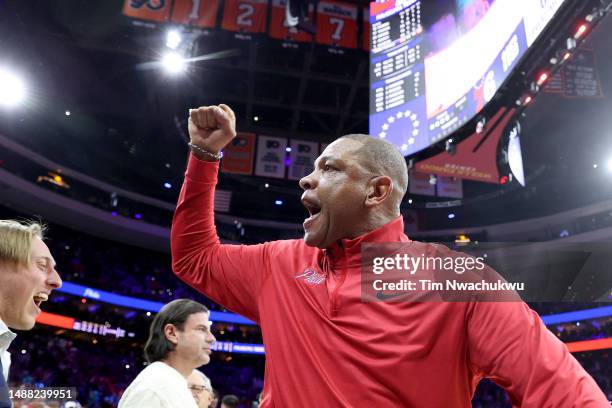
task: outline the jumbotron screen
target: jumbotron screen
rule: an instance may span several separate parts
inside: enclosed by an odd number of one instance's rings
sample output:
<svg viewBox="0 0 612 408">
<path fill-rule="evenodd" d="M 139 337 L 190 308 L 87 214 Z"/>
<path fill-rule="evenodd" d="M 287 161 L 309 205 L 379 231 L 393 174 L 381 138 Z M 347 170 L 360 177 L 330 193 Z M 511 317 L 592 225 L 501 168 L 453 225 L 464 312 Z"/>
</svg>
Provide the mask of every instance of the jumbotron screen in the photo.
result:
<svg viewBox="0 0 612 408">
<path fill-rule="evenodd" d="M 386 139 L 398 147 L 405 156 L 415 153 L 447 136 L 477 114 L 492 97 L 523 55 L 549 22 L 564 0 L 391 0 L 370 4 L 371 42 L 370 69 L 370 112 L 369 131 L 372 136 Z"/>
</svg>

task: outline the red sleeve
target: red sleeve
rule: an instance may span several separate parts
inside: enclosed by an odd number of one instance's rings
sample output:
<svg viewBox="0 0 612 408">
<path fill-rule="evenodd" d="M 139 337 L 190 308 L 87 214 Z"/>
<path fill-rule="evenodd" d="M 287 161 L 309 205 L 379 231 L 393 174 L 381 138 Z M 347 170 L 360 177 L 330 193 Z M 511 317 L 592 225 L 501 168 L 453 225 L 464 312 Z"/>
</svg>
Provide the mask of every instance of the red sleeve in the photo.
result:
<svg viewBox="0 0 612 408">
<path fill-rule="evenodd" d="M 214 225 L 214 193 L 217 182 L 218 162 L 206 162 L 198 160 L 190 154 L 184 182 L 179 197 L 172 224 L 171 238 L 172 267 L 175 274 L 185 282 L 221 305 L 254 321 L 259 323 L 258 298 L 262 283 L 269 271 L 269 243 L 256 245 L 221 245 Z"/>
<path fill-rule="evenodd" d="M 533 408 L 554 407 L 609 408 L 610 404 L 593 379 L 569 352 L 566 346 L 549 331 L 535 312 L 522 302 L 476 302 L 471 305 L 468 315 L 468 333 L 469 356 L 472 367 L 479 377 L 488 377 L 504 388 L 508 392 L 514 407 Z"/>
</svg>

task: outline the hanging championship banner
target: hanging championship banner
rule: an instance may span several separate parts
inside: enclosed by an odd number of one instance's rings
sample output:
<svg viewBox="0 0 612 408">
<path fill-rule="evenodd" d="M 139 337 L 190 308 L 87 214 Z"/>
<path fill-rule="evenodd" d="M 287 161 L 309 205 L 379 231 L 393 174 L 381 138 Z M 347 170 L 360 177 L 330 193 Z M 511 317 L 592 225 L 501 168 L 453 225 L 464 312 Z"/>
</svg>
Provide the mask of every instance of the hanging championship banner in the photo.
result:
<svg viewBox="0 0 612 408">
<path fill-rule="evenodd" d="M 290 153 L 288 178 L 292 180 L 299 180 L 313 171 L 314 167 L 314 162 L 318 156 L 318 149 L 319 147 L 317 142 L 313 142 L 296 140 L 291 140 L 290 143 L 291 151 Z"/>
<path fill-rule="evenodd" d="M 223 158 L 221 164 L 221 171 L 227 173 L 251 175 L 253 166 L 255 145 L 255 134 L 249 133 L 238 133 L 231 143 L 223 149 Z"/>
<path fill-rule="evenodd" d="M 287 140 L 288 139 L 268 136 L 258 136 L 255 175 L 264 177 L 283 178 L 285 177 L 285 160 L 287 144 Z"/>
<path fill-rule="evenodd" d="M 459 198 L 459 199 L 463 198 L 462 180 L 458 178 L 445 176 L 439 176 L 437 179 L 437 195 L 440 197 Z"/>
<path fill-rule="evenodd" d="M 364 50 L 369 51 L 370 49 L 370 43 L 371 29 L 370 16 L 369 9 L 367 8 L 362 9 L 363 13 L 362 40 L 362 46 Z"/>
<path fill-rule="evenodd" d="M 222 212 L 226 213 L 230 211 L 231 205 L 232 191 L 223 190 L 215 189 L 214 198 L 214 212 Z"/>
<path fill-rule="evenodd" d="M 270 36 L 277 39 L 304 42 L 311 42 L 313 38 L 312 35 L 302 30 L 300 30 L 296 27 L 288 27 L 285 20 L 285 7 L 286 3 L 285 0 L 272 0 L 272 7 L 270 23 Z M 309 20 L 314 22 L 314 8 L 312 4 L 308 4 Z"/>
<path fill-rule="evenodd" d="M 430 183 L 430 175 L 422 173 L 410 172 L 409 179 L 409 192 L 412 194 L 424 195 L 431 196 L 435 196 L 435 184 Z"/>
<path fill-rule="evenodd" d="M 265 0 L 225 0 L 225 4 L 222 23 L 222 28 L 226 30 L 237 32 L 262 33 L 266 31 L 267 6 L 269 1 Z"/>
<path fill-rule="evenodd" d="M 147 20 L 162 22 L 168 20 L 170 9 L 170 0 L 125 0 L 123 10 L 123 14 L 130 17 Z"/>
<path fill-rule="evenodd" d="M 595 55 L 593 50 L 580 48 L 576 50 L 572 58 L 567 62 L 563 68 L 564 90 L 564 96 L 572 98 L 578 97 L 587 98 L 599 98 L 603 97 L 602 88 L 595 62 Z"/>
<path fill-rule="evenodd" d="M 174 4 L 171 17 L 171 21 L 181 24 L 197 26 L 207 28 L 214 28 L 216 24 L 216 19 L 219 6 L 219 0 L 174 0 Z"/>
<path fill-rule="evenodd" d="M 357 7 L 351 4 L 339 2 L 320 1 L 317 7 L 317 29 L 316 40 L 318 43 L 347 48 L 357 48 Z"/>
</svg>

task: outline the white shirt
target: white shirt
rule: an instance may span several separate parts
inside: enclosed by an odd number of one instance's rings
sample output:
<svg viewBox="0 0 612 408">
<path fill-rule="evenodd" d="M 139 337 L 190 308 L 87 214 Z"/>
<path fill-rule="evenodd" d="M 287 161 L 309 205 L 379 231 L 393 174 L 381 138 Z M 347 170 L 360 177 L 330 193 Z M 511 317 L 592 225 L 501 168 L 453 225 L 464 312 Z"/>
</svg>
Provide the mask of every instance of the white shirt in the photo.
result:
<svg viewBox="0 0 612 408">
<path fill-rule="evenodd" d="M 10 354 L 7 350 L 14 339 L 16 338 L 16 334 L 12 332 L 0 318 L 0 358 L 2 363 L 3 371 L 2 375 L 4 376 L 6 382 L 8 383 L 8 377 L 9 369 L 11 362 L 11 358 Z"/>
<path fill-rule="evenodd" d="M 187 380 L 175 369 L 163 362 L 158 361 L 149 365 L 143 370 L 138 375 L 125 391 L 119 403 L 118 408 L 197 408 L 196 402 L 188 388 Z"/>
</svg>

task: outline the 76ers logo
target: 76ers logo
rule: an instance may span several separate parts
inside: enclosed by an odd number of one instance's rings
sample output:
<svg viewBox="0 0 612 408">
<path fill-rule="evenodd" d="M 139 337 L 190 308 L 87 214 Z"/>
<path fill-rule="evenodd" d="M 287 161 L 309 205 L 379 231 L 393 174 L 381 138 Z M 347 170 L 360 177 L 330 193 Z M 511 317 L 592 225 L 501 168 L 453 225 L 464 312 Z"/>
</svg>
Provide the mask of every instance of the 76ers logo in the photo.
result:
<svg viewBox="0 0 612 408">
<path fill-rule="evenodd" d="M 139 9 L 146 5 L 146 7 L 150 9 L 151 10 L 158 10 L 162 9 L 165 5 L 165 0 L 130 0 L 130 7 L 137 9 Z"/>
<path fill-rule="evenodd" d="M 295 277 L 297 279 L 301 279 L 305 281 L 307 283 L 311 285 L 318 285 L 322 283 L 325 279 L 325 275 L 320 274 L 311 268 L 306 268 L 303 272 Z"/>
</svg>

